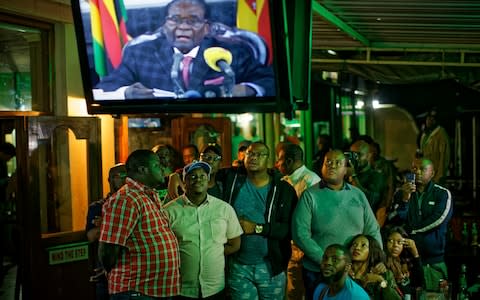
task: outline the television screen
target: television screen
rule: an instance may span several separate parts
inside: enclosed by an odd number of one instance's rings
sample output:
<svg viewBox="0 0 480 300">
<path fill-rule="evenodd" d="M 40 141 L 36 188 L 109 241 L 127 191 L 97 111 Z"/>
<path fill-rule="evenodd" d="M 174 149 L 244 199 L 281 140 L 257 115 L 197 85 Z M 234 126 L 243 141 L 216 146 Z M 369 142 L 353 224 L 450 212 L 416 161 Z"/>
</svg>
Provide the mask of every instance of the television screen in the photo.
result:
<svg viewBox="0 0 480 300">
<path fill-rule="evenodd" d="M 160 128 L 162 124 L 161 119 L 159 118 L 141 118 L 129 117 L 128 120 L 128 127 L 131 128 Z"/>
<path fill-rule="evenodd" d="M 104 113 L 115 114 L 177 112 L 216 112 L 223 113 L 258 112 L 279 112 L 291 110 L 289 70 L 283 1 L 265 0 L 261 1 L 236 0 L 72 0 L 72 6 L 85 94 L 88 110 L 90 114 Z"/>
</svg>

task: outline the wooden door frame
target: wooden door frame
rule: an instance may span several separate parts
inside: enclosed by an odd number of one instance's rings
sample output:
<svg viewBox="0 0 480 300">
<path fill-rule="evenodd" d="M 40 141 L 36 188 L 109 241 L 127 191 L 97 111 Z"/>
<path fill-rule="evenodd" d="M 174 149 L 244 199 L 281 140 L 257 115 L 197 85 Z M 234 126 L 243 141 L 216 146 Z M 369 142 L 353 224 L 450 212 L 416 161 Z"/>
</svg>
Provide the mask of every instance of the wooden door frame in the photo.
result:
<svg viewBox="0 0 480 300">
<path fill-rule="evenodd" d="M 44 271 L 48 268 L 48 254 L 45 249 L 50 246 L 86 241 L 85 231 L 59 233 L 47 238 L 42 238 L 40 226 L 40 205 L 37 196 L 39 189 L 38 182 L 32 177 L 36 174 L 31 170 L 37 168 L 35 157 L 29 156 L 34 152 L 32 148 L 38 140 L 50 138 L 54 129 L 61 126 L 69 128 L 75 135 L 77 139 L 87 139 L 88 189 L 88 203 L 100 199 L 103 193 L 102 180 L 100 132 L 100 119 L 93 117 L 60 117 L 42 116 L 19 118 L 15 120 L 17 132 L 17 169 L 18 177 L 17 188 L 18 192 L 17 209 L 17 224 L 21 229 L 19 235 L 19 276 L 22 286 L 22 295 L 24 299 L 34 299 L 39 295 L 52 299 L 56 297 L 47 297 L 49 288 L 55 285 Z M 77 279 L 88 283 L 88 275 L 83 278 Z M 75 295 L 70 295 L 69 299 L 75 299 Z M 56 285 L 61 289 L 61 282 Z"/>
</svg>

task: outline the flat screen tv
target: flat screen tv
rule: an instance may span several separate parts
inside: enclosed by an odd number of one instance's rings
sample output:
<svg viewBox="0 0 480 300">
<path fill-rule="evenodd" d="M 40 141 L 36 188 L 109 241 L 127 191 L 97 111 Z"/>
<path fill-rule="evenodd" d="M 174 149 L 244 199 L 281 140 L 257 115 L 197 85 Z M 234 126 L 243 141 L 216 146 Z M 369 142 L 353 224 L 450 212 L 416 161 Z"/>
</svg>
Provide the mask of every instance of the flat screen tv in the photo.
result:
<svg viewBox="0 0 480 300">
<path fill-rule="evenodd" d="M 71 0 L 85 95 L 89 114 L 112 114 L 205 112 L 220 113 L 263 112 L 288 112 L 292 109 L 289 59 L 288 55 L 284 0 L 172 0 Z"/>
</svg>

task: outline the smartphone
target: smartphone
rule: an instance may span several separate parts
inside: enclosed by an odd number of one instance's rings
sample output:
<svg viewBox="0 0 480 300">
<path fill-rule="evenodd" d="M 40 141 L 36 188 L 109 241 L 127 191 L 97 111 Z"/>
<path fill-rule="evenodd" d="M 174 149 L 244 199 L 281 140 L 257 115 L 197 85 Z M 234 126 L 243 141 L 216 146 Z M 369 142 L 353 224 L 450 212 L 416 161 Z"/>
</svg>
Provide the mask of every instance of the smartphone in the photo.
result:
<svg viewBox="0 0 480 300">
<path fill-rule="evenodd" d="M 409 182 L 415 183 L 415 173 L 407 173 L 405 176 L 406 181 Z"/>
</svg>

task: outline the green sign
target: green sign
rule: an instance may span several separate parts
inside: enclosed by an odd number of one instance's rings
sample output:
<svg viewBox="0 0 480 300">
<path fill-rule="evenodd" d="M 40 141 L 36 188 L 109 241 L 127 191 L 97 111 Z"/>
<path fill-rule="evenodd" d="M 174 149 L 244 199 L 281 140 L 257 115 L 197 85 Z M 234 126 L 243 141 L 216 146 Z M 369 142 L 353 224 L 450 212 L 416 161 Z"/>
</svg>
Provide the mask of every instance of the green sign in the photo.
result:
<svg viewBox="0 0 480 300">
<path fill-rule="evenodd" d="M 49 256 L 49 265 L 53 265 L 76 261 L 84 260 L 88 259 L 88 243 L 76 243 L 74 244 L 70 244 L 53 247 L 47 249 Z"/>
</svg>

